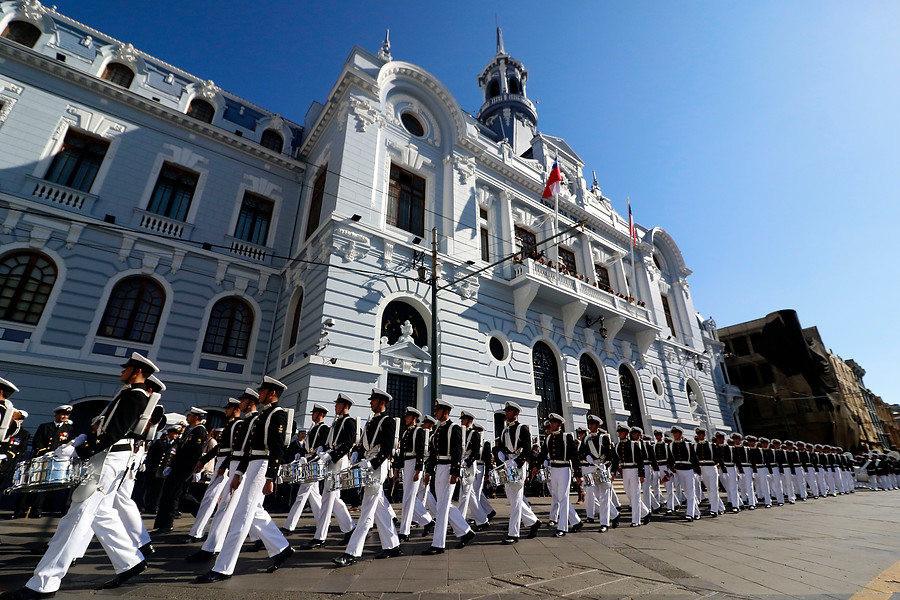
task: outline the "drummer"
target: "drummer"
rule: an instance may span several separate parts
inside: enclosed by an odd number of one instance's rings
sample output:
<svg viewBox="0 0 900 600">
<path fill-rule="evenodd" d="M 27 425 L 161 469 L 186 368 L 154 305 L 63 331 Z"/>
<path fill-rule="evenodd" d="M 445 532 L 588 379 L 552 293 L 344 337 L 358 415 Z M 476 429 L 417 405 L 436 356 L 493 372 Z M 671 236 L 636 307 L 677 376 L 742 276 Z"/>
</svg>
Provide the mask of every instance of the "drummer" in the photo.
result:
<svg viewBox="0 0 900 600">
<path fill-rule="evenodd" d="M 303 464 L 318 460 L 318 452 L 324 452 L 329 428 L 323 421 L 329 410 L 320 404 L 314 403 L 311 413 L 312 426 L 298 446 L 298 451 L 291 458 Z M 296 498 L 286 519 L 282 532 L 288 534 L 294 531 L 308 501 L 314 518 L 317 522 L 322 505 L 322 498 L 317 480 L 300 484 Z"/>
<path fill-rule="evenodd" d="M 521 524 L 528 527 L 528 539 L 534 538 L 542 524 L 525 501 L 524 492 L 525 469 L 531 454 L 531 435 L 527 425 L 517 422 L 521 409 L 517 403 L 509 401 L 504 405 L 505 423 L 497 441 L 496 454 L 499 463 L 503 463 L 507 469 L 511 469 L 517 472 L 519 476 L 517 482 L 505 484 L 506 495 L 510 504 L 510 512 L 508 532 L 503 544 L 514 544 L 519 541 Z"/>
</svg>

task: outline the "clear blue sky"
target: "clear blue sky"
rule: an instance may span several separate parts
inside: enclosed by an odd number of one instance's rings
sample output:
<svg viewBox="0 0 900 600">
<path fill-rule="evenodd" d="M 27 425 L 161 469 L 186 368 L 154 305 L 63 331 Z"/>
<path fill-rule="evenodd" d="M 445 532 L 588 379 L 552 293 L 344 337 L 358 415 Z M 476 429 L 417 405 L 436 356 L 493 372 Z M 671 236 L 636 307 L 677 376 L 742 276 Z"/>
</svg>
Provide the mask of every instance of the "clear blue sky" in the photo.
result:
<svg viewBox="0 0 900 600">
<path fill-rule="evenodd" d="M 598 177 L 603 192 L 622 213 L 629 195 L 637 221 L 646 227 L 661 226 L 673 234 L 694 274 L 689 279 L 697 309 L 723 326 L 753 319 L 782 308 L 796 309 L 804 326 L 817 325 L 826 345 L 843 358 L 854 358 L 867 370 L 866 385 L 890 403 L 900 402 L 900 385 L 891 377 L 900 363 L 895 337 L 900 330 L 897 272 L 892 256 L 900 255 L 898 192 L 900 188 L 900 2 L 779 1 L 589 2 L 301 2 L 297 0 L 205 3 L 164 0 L 123 4 L 118 0 L 58 0 L 59 11 L 295 121 L 302 121 L 311 100 L 324 100 L 354 44 L 375 51 L 389 26 L 394 59 L 414 62 L 439 77 L 466 111 L 476 112 L 482 100 L 475 78 L 495 52 L 495 13 L 503 29 L 507 50 L 529 68 L 528 95 L 538 102 L 539 130 L 565 138 Z"/>
</svg>

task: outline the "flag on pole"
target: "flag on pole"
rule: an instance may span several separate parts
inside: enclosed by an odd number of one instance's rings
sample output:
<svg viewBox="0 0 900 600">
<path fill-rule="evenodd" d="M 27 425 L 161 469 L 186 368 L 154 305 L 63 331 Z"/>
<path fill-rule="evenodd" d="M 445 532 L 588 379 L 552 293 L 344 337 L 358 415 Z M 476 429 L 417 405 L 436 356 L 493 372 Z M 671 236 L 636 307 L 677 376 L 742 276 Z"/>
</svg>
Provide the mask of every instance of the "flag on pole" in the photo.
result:
<svg viewBox="0 0 900 600">
<path fill-rule="evenodd" d="M 553 196 L 558 196 L 560 189 L 560 185 L 562 178 L 560 169 L 558 163 L 558 159 L 554 163 L 548 178 L 545 188 L 543 192 L 542 199 L 549 198 Z"/>
<path fill-rule="evenodd" d="M 633 217 L 630 205 L 630 199 L 627 199 L 628 207 L 628 211 L 629 227 L 631 239 L 633 245 L 637 245 L 639 243 L 638 240 L 636 226 Z"/>
</svg>

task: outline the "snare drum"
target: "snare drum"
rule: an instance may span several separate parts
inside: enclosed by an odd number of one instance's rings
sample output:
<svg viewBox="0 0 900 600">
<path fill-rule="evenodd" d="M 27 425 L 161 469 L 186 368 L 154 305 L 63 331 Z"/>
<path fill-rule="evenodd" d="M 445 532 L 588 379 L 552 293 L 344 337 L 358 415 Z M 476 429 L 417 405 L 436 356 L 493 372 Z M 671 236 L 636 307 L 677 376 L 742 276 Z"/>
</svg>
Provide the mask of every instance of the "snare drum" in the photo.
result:
<svg viewBox="0 0 900 600">
<path fill-rule="evenodd" d="M 583 478 L 583 483 L 585 487 L 590 487 L 600 485 L 609 485 L 611 480 L 610 474 L 608 469 L 605 465 L 601 465 L 593 471 L 584 473 Z"/>
<path fill-rule="evenodd" d="M 489 474 L 489 478 L 492 484 L 495 486 L 505 485 L 519 482 L 521 478 L 520 470 L 515 467 L 510 467 L 506 465 L 501 465 L 491 470 Z"/>
<path fill-rule="evenodd" d="M 320 461 L 316 460 L 300 466 L 297 483 L 306 484 L 321 481 L 325 479 L 327 471 L 326 466 Z"/>
<path fill-rule="evenodd" d="M 368 468 L 364 468 L 359 466 L 354 466 L 337 472 L 330 472 L 325 477 L 325 487 L 326 491 L 335 491 L 353 489 L 358 489 L 371 486 L 378 484 L 378 479 L 374 471 Z"/>
<path fill-rule="evenodd" d="M 538 482 L 549 483 L 551 479 L 551 470 L 549 466 L 545 466 L 538 469 L 535 477 Z"/>
<path fill-rule="evenodd" d="M 75 457 L 59 457 L 51 453 L 18 463 L 14 473 L 11 486 L 6 489 L 4 493 L 51 491 L 75 486 L 79 484 L 88 476 L 88 462 Z"/>
</svg>

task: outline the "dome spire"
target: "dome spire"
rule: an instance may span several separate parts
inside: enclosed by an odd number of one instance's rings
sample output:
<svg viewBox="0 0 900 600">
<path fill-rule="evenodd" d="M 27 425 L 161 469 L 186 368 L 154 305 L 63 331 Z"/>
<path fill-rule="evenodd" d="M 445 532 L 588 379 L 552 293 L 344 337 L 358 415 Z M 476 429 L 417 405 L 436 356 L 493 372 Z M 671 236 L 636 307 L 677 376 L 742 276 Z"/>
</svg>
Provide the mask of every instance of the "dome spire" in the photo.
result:
<svg viewBox="0 0 900 600">
<path fill-rule="evenodd" d="M 497 26 L 497 54 L 499 55 L 505 53 L 501 27 Z"/>
<path fill-rule="evenodd" d="M 385 37 L 380 50 L 378 53 L 378 57 L 384 60 L 388 61 L 392 60 L 390 49 L 391 47 L 389 39 L 389 29 L 386 29 Z"/>
</svg>

